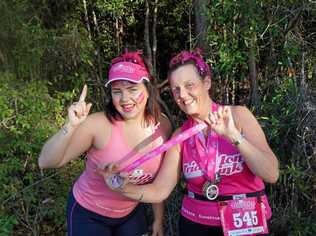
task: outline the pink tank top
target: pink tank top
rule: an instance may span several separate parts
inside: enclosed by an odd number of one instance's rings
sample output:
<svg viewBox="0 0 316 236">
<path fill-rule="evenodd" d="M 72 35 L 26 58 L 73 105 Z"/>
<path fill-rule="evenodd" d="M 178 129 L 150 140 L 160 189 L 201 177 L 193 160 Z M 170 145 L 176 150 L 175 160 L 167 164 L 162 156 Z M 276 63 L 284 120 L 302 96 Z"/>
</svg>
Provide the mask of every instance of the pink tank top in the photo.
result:
<svg viewBox="0 0 316 236">
<path fill-rule="evenodd" d="M 216 168 L 221 177 L 221 180 L 218 186 L 219 188 L 219 195 L 223 196 L 228 195 L 247 193 L 259 191 L 264 189 L 264 184 L 262 179 L 253 174 L 247 166 L 238 149 L 222 136 L 213 135 L 209 134 L 209 143 L 217 153 L 217 158 L 212 157 L 217 160 L 206 160 L 209 161 L 213 161 L 217 167 Z M 206 180 L 203 171 L 198 163 L 198 157 L 195 153 L 198 146 L 192 144 L 197 135 L 204 136 L 201 132 L 182 143 L 181 149 L 182 159 L 182 168 L 185 180 L 186 180 L 188 191 L 202 195 L 202 187 Z M 185 195 L 182 203 L 181 214 L 185 217 L 193 221 L 201 224 L 217 226 L 221 225 L 218 206 L 218 202 L 214 202 L 197 200 L 186 195 Z M 268 220 L 271 216 L 271 210 L 265 195 L 262 197 L 266 208 L 266 214 Z M 193 119 L 189 118 L 183 125 L 181 129 L 185 130 L 196 124 Z M 212 111 L 217 110 L 218 105 L 213 102 Z"/>
<path fill-rule="evenodd" d="M 106 145 L 101 149 L 91 148 L 88 152 L 86 158 L 86 168 L 75 183 L 73 189 L 73 193 L 75 198 L 80 205 L 85 208 L 101 215 L 114 218 L 119 218 L 127 215 L 135 208 L 138 203 L 137 201 L 131 200 L 109 189 L 106 185 L 103 178 L 95 172 L 95 171 L 99 163 L 105 163 L 116 162 L 122 159 L 127 160 L 122 163 L 121 168 L 143 155 L 137 152 L 136 152 L 129 147 L 125 141 L 122 132 L 122 121 L 115 121 L 111 126 L 111 137 Z M 130 182 L 137 184 L 144 184 L 152 181 L 156 174 L 160 166 L 162 159 L 160 154 L 159 157 L 154 158 L 146 162 L 129 173 Z M 157 137 L 154 143 L 158 146 L 163 143 L 163 138 L 160 133 L 159 129 L 153 128 L 154 139 Z"/>
</svg>

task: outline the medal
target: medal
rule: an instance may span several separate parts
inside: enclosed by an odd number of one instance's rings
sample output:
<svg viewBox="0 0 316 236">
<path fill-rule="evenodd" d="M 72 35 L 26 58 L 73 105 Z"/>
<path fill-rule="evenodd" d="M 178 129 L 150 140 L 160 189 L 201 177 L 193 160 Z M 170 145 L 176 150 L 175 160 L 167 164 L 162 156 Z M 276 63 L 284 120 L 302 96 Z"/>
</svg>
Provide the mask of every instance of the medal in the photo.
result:
<svg viewBox="0 0 316 236">
<path fill-rule="evenodd" d="M 117 189 L 122 187 L 124 183 L 124 179 L 119 175 L 118 174 L 114 174 L 110 176 L 106 179 L 107 183 L 112 189 Z"/>
<path fill-rule="evenodd" d="M 205 197 L 209 200 L 214 200 L 218 197 L 219 193 L 219 189 L 217 185 L 220 181 L 220 177 L 221 178 L 218 172 L 215 173 L 215 178 L 214 182 L 206 181 L 203 186 L 202 190 Z"/>
<path fill-rule="evenodd" d="M 208 131 L 207 138 L 205 138 L 204 133 L 200 132 L 190 139 L 192 140 L 192 145 L 191 145 L 195 152 L 193 152 L 193 157 L 196 161 L 200 168 L 206 180 L 202 188 L 202 192 L 205 197 L 210 201 L 214 200 L 218 197 L 219 193 L 219 187 L 218 187 L 221 178 L 219 172 L 220 158 L 218 154 L 219 152 L 219 135 L 214 132 Z M 212 105 L 211 111 L 216 111 L 218 106 L 214 103 Z"/>
<path fill-rule="evenodd" d="M 217 185 L 212 183 L 208 181 L 207 180 L 203 186 L 203 190 L 202 188 L 204 196 L 209 200 L 215 200 L 217 198 L 219 191 L 219 190 Z"/>
</svg>

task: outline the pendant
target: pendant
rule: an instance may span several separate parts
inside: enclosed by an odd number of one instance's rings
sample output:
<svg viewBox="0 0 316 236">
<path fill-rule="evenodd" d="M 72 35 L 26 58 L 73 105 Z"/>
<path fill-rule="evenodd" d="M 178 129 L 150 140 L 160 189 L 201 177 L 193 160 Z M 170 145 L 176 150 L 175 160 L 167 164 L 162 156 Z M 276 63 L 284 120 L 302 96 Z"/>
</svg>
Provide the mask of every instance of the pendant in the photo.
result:
<svg viewBox="0 0 316 236">
<path fill-rule="evenodd" d="M 215 184 L 210 183 L 212 182 L 207 181 L 203 186 L 203 193 L 205 197 L 209 200 L 215 200 L 217 198 L 219 191 L 218 186 Z"/>
<path fill-rule="evenodd" d="M 106 180 L 107 184 L 113 189 L 117 189 L 122 187 L 124 183 L 124 179 L 118 174 L 112 174 L 114 175 L 110 175 Z"/>
</svg>

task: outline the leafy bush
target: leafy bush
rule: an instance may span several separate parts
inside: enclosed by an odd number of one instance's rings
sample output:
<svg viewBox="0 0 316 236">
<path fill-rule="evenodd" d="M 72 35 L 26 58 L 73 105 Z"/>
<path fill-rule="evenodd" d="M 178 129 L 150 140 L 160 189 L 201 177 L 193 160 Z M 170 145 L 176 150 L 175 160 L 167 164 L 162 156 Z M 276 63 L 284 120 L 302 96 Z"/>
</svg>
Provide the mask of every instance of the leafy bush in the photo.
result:
<svg viewBox="0 0 316 236">
<path fill-rule="evenodd" d="M 281 172 L 279 180 L 275 187 L 270 186 L 270 201 L 273 208 L 274 216 L 272 220 L 272 227 L 271 231 L 278 235 L 316 235 L 315 194 L 316 180 L 314 176 L 314 172 L 316 168 L 315 154 L 314 150 L 316 145 L 315 140 L 316 135 L 315 128 L 316 106 L 307 98 L 309 97 L 302 88 L 298 86 L 295 78 L 276 78 L 275 91 L 267 96 L 262 107 L 262 113 L 270 115 L 259 118 L 265 129 L 268 138 L 272 147 L 279 159 Z"/>
<path fill-rule="evenodd" d="M 67 101 L 70 96 L 69 94 L 59 94 L 59 98 L 52 98 L 48 93 L 47 86 L 42 81 L 21 81 L 16 79 L 12 74 L 2 73 L 0 76 L 1 89 L 0 87 L 0 107 L 1 111 L 0 118 L 0 143 L 1 147 L 0 152 L 0 181 L 2 185 L 2 190 L 0 193 L 1 204 L 1 229 L 0 233 L 6 235 L 11 231 L 24 234 L 32 232 L 32 235 L 57 233 L 64 232 L 65 219 L 64 214 L 65 199 L 70 187 L 71 182 L 77 173 L 76 167 L 80 168 L 80 164 L 74 164 L 76 168 L 72 167 L 72 172 L 67 173 L 67 169 L 64 171 L 49 171 L 45 176 L 40 171 L 37 164 L 38 155 L 45 140 L 64 122 L 63 118 L 64 105 L 62 101 Z"/>
</svg>

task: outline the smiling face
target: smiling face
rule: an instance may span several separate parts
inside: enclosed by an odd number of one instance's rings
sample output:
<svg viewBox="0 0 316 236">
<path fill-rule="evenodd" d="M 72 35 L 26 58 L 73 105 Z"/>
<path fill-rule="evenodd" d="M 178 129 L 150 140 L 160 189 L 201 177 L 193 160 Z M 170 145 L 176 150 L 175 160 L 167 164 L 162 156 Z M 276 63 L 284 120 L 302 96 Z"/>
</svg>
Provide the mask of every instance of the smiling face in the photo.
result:
<svg viewBox="0 0 316 236">
<path fill-rule="evenodd" d="M 169 80 L 173 96 L 180 109 L 188 115 L 192 116 L 192 118 L 202 119 L 208 114 L 209 108 L 211 101 L 208 93 L 211 86 L 210 76 L 206 76 L 203 80 L 197 71 L 196 67 L 191 64 L 187 64 L 179 67 L 170 73 Z"/>
<path fill-rule="evenodd" d="M 133 83 L 126 81 L 120 80 L 112 82 L 111 87 L 111 91 L 112 101 L 115 108 L 120 114 L 123 118 L 127 120 L 140 118 L 141 120 L 144 116 L 145 109 L 148 98 L 148 92 L 146 87 L 143 82 L 139 83 Z"/>
</svg>

